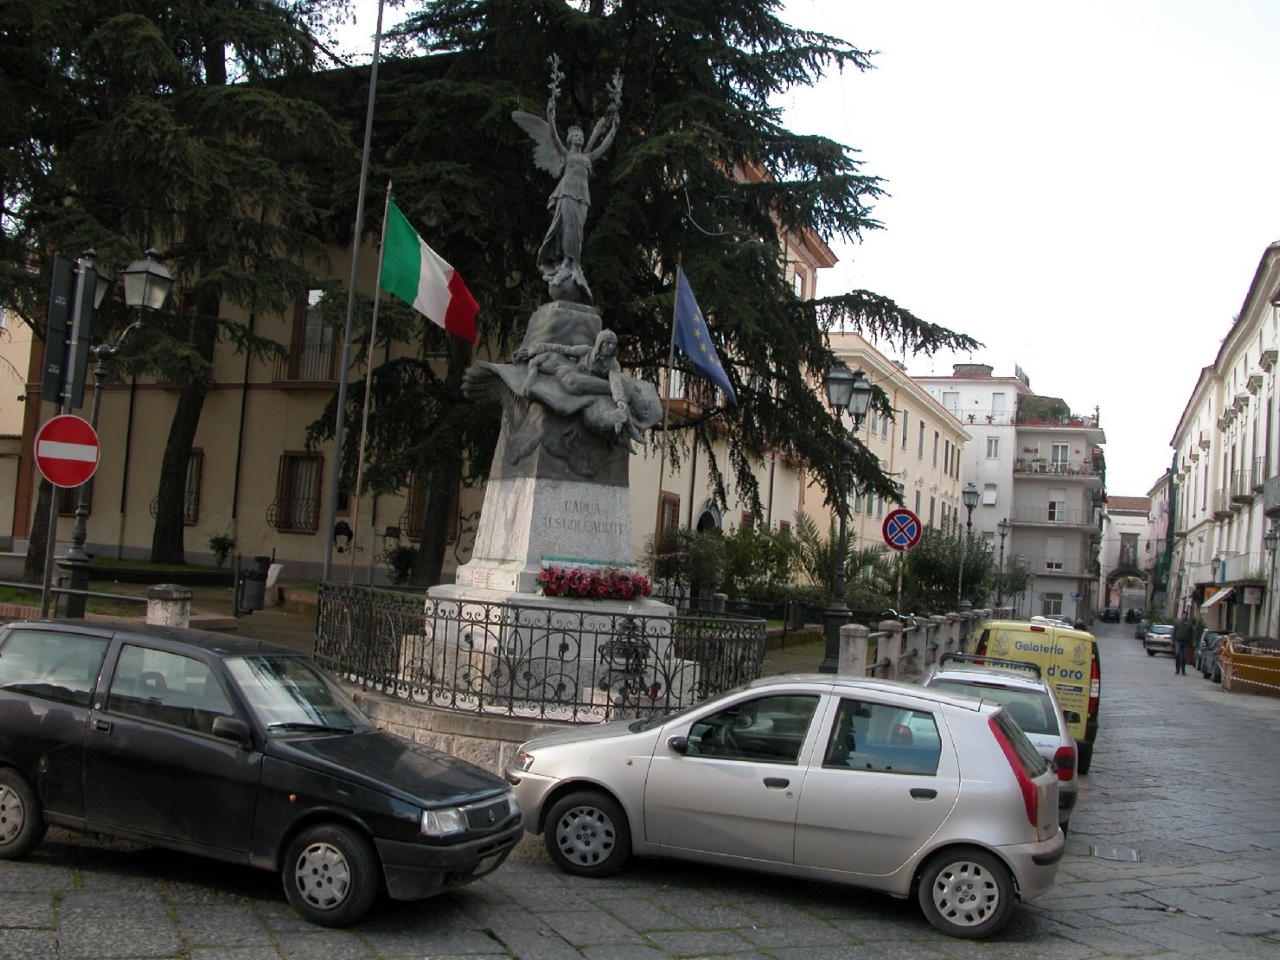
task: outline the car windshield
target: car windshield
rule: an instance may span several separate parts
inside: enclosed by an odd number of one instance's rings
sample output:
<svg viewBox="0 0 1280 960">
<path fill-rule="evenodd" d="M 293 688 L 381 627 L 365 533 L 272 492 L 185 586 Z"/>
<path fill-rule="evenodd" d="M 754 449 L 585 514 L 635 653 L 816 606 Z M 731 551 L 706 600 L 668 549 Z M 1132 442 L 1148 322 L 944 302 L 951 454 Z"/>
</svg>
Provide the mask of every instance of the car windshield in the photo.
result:
<svg viewBox="0 0 1280 960">
<path fill-rule="evenodd" d="M 370 722 L 345 692 L 316 666 L 301 656 L 264 655 L 230 658 L 226 662 L 227 668 L 254 715 L 263 726 L 274 732 L 350 732 L 372 726 Z"/>
<path fill-rule="evenodd" d="M 1148 632 L 1154 634 L 1163 635 L 1172 633 L 1173 629 L 1171 625 L 1154 624 L 1148 627 Z"/>
</svg>

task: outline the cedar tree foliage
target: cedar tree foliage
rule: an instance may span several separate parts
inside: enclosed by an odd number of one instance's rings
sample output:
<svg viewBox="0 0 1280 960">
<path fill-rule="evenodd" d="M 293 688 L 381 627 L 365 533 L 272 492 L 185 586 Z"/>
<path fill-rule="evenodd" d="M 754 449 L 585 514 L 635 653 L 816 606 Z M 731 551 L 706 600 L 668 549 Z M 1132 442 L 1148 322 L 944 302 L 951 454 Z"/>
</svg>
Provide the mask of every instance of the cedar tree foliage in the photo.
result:
<svg viewBox="0 0 1280 960">
<path fill-rule="evenodd" d="M 178 394 L 157 481 L 152 561 L 182 563 L 184 480 L 219 338 L 260 356 L 280 348 L 253 335 L 252 326 L 227 320 L 228 311 L 249 315 L 286 312 L 308 283 L 306 263 L 324 261 L 323 231 L 333 167 L 358 168 L 359 156 L 345 130 L 312 103 L 283 96 L 268 81 L 315 69 L 323 25 L 345 9 L 347 0 L 10 0 L 0 8 L 0 212 L 0 303 L 42 335 L 54 255 L 76 258 L 89 247 L 112 275 L 153 245 L 160 250 L 177 282 L 165 313 L 149 316 L 112 363 L 113 373 L 155 373 Z M 95 315 L 92 343 L 110 340 L 130 321 L 117 297 Z M 36 520 L 42 541 L 48 514 Z"/>
<path fill-rule="evenodd" d="M 458 269 L 481 305 L 480 334 L 492 353 L 504 356 L 517 342 L 530 311 L 548 298 L 534 256 L 551 217 L 545 205 L 555 181 L 533 165 L 531 144 L 510 117 L 513 109 L 544 114 L 549 80 L 548 58 L 558 54 L 565 77 L 557 107 L 561 133 L 573 122 L 588 130 L 609 103 L 605 87 L 617 69 L 624 79 L 620 131 L 608 152 L 594 167 L 582 265 L 606 324 L 620 336 L 620 357 L 633 375 L 659 383 L 671 340 L 675 270 L 681 263 L 708 321 L 740 405 L 702 410 L 665 437 L 673 462 L 720 439 L 729 441 L 729 476 L 707 455 L 717 498 L 724 503 L 730 488 L 760 514 L 754 467 L 772 451 L 800 456 L 838 489 L 839 430 L 815 386 L 833 361 L 825 333 L 839 327 L 916 352 L 974 348 L 976 341 L 914 316 L 881 294 L 858 290 L 804 303 L 794 293 L 786 276 L 778 230 L 851 240 L 879 226 L 870 213 L 883 183 L 865 172 L 853 149 L 821 136 L 794 134 L 782 125 L 779 96 L 796 85 L 812 85 L 830 70 L 868 69 L 871 55 L 835 37 L 793 28 L 777 18 L 780 0 L 438 0 L 422 6 L 400 27 L 379 90 L 375 116 L 375 171 L 368 206 L 380 210 L 376 195 L 391 178 L 398 203 L 427 240 Z M 370 423 L 383 416 L 396 426 L 371 427 L 371 458 L 414 472 L 433 489 L 482 476 L 489 463 L 478 433 L 490 444 L 497 412 L 451 410 L 467 352 L 452 348 L 448 375 L 415 374 L 433 391 L 429 412 L 420 404 L 374 406 Z M 897 499 L 896 487 L 859 442 L 853 466 L 858 484 L 872 494 Z M 443 350 L 438 336 L 424 333 L 423 361 Z M 415 582 L 430 583 L 440 570 L 433 563 L 415 570 Z M 408 482 L 393 469 L 381 475 L 382 489 Z M 427 538 L 440 540 L 441 515 L 428 518 Z M 332 409 L 315 436 L 331 433 Z M 891 415 L 884 393 L 876 392 L 880 412 Z M 480 457 L 465 467 L 454 451 Z M 358 422 L 359 396 L 347 414 Z"/>
</svg>

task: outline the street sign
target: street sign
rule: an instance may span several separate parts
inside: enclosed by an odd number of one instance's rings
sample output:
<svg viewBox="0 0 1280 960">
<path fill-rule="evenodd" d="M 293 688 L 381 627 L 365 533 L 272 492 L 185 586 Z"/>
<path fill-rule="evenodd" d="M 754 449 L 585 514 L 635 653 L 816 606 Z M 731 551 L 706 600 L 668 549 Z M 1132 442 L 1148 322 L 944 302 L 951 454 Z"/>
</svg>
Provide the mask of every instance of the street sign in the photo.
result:
<svg viewBox="0 0 1280 960">
<path fill-rule="evenodd" d="M 60 487 L 78 487 L 92 477 L 97 468 L 100 450 L 98 437 L 92 426 L 81 418 L 71 415 L 60 415 L 51 419 L 42 426 L 36 435 L 34 445 L 36 463 L 41 473 L 50 483 Z"/>
<path fill-rule="evenodd" d="M 915 546 L 920 540 L 923 528 L 918 516 L 911 510 L 904 508 L 892 510 L 885 518 L 882 530 L 885 543 L 891 548 L 897 551 L 906 551 Z"/>
</svg>

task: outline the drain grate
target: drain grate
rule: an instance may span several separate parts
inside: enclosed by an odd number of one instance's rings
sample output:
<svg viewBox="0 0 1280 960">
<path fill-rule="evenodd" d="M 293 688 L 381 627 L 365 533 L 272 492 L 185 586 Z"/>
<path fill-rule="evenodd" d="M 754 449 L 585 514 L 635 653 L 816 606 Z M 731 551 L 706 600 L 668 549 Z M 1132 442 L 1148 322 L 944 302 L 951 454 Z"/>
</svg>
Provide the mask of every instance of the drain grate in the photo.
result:
<svg viewBox="0 0 1280 960">
<path fill-rule="evenodd" d="M 1090 854 L 1094 857 L 1116 861 L 1139 862 L 1141 858 L 1135 849 L 1123 847 L 1106 846 L 1094 844 L 1090 846 Z"/>
</svg>

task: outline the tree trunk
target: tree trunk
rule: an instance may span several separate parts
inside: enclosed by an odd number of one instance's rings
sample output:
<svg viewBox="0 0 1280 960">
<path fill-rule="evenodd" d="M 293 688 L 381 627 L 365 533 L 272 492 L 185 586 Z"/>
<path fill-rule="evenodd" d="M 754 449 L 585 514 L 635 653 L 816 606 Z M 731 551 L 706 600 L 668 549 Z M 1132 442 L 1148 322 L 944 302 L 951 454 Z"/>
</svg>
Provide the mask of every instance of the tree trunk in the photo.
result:
<svg viewBox="0 0 1280 960">
<path fill-rule="evenodd" d="M 206 381 L 200 380 L 184 386 L 172 421 L 159 475 L 156 515 L 150 561 L 161 564 L 184 564 L 185 506 L 186 480 L 189 461 L 207 390 Z M 211 362 L 217 338 L 216 316 L 219 302 L 216 294 L 201 296 L 193 337 L 193 344 L 201 357 Z"/>
<path fill-rule="evenodd" d="M 43 584 L 48 541 L 47 536 L 53 503 L 53 485 L 47 480 L 41 479 L 38 489 L 37 505 L 33 519 L 23 571 L 23 581 L 27 583 Z"/>
<path fill-rule="evenodd" d="M 433 473 L 434 478 L 426 498 L 422 536 L 410 580 L 415 586 L 431 586 L 440 582 L 444 559 L 448 548 L 447 535 L 456 501 L 455 494 L 461 483 L 463 464 L 459 449 L 455 447 L 444 454 Z M 449 356 L 445 382 L 447 390 L 460 398 L 463 373 L 471 361 L 470 345 L 460 338 L 450 336 L 448 350 Z"/>
</svg>

